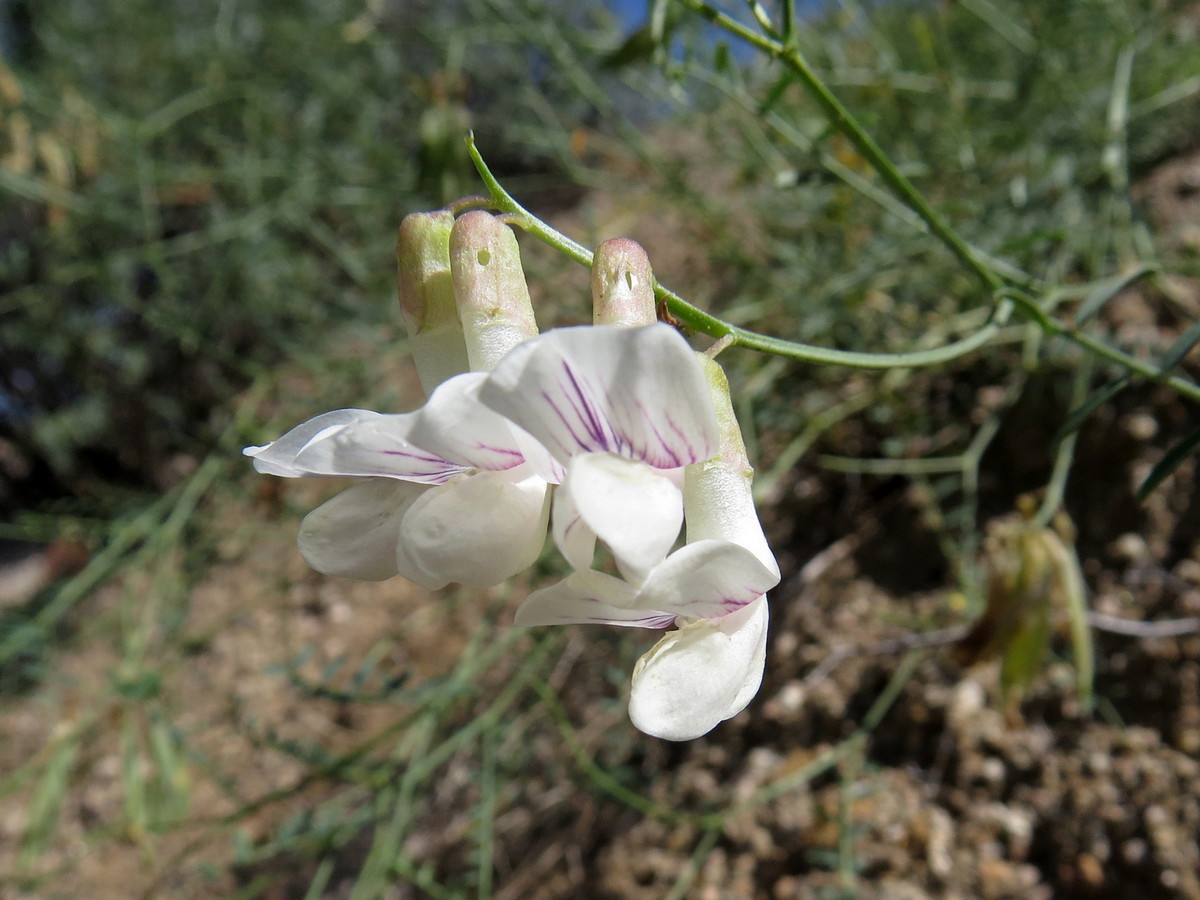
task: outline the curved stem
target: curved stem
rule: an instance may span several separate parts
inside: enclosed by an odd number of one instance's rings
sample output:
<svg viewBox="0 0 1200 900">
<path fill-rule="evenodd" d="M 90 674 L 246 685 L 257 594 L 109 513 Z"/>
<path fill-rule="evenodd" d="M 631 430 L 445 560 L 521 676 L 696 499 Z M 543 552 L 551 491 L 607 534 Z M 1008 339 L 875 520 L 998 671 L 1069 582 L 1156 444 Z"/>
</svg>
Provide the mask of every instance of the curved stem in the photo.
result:
<svg viewBox="0 0 1200 900">
<path fill-rule="evenodd" d="M 1126 352 L 1110 346 L 1095 338 L 1053 322 L 1054 327 L 1051 333 L 1071 341 L 1085 348 L 1096 355 L 1118 364 L 1129 371 L 1165 385 L 1194 401 L 1200 402 L 1200 386 L 1186 378 L 1166 374 L 1157 366 L 1150 362 L 1139 359 Z"/>
<path fill-rule="evenodd" d="M 749 43 L 791 69 L 823 110 L 830 124 L 844 134 L 893 191 L 920 216 L 943 244 L 993 292 L 1002 288 L 1004 283 L 1000 276 L 976 257 L 966 243 L 938 213 L 932 209 L 912 183 L 900 172 L 869 134 L 812 69 L 796 46 L 783 44 L 768 36 L 758 33 L 701 0 L 681 0 L 685 6 L 730 34 Z"/>
<path fill-rule="evenodd" d="M 1011 298 L 1002 297 L 989 321 L 973 334 L 941 346 L 918 351 L 895 353 L 879 353 L 851 351 L 820 347 L 764 335 L 732 324 L 702 310 L 656 281 L 654 289 L 655 296 L 683 325 L 719 340 L 729 339 L 726 346 L 739 346 L 805 362 L 865 369 L 914 368 L 941 364 L 968 354 L 987 343 L 1006 323 L 1015 305 Z M 528 233 L 590 269 L 593 259 L 592 251 L 548 225 L 529 212 L 505 190 L 487 166 L 475 144 L 473 135 L 467 135 L 468 153 L 491 196 L 491 205 Z"/>
<path fill-rule="evenodd" d="M 1057 512 L 1062 506 L 1065 494 L 1066 483 L 1074 460 L 1074 453 L 1079 432 L 1077 428 L 1061 439 L 1056 450 L 1052 471 L 1042 502 L 1035 515 L 1033 521 L 1038 527 L 1048 528 Z M 1073 388 L 1070 408 L 1074 409 L 1084 402 L 1092 375 L 1093 361 L 1091 357 L 1085 357 L 1077 371 Z"/>
<path fill-rule="evenodd" d="M 732 324 L 700 309 L 656 281 L 654 295 L 683 325 L 716 339 L 732 338 L 729 344 L 811 363 L 866 369 L 916 368 L 941 364 L 968 354 L 988 343 L 1007 322 L 1016 307 L 1047 334 L 1067 339 L 1135 373 L 1168 386 L 1181 395 L 1200 403 L 1200 386 L 1185 378 L 1166 374 L 1160 368 L 1058 322 L 1029 294 L 1011 285 L 1005 285 L 993 274 L 996 284 L 993 294 L 997 304 L 989 320 L 976 332 L 941 346 L 923 350 L 897 353 L 858 352 L 821 347 L 764 335 Z M 469 155 L 491 196 L 484 204 L 472 198 L 471 207 L 486 205 L 509 217 L 513 224 L 579 263 L 591 268 L 593 251 L 553 228 L 529 212 L 505 190 L 487 166 L 475 144 L 473 133 L 466 140 Z M 973 265 L 990 272 L 976 260 Z"/>
</svg>

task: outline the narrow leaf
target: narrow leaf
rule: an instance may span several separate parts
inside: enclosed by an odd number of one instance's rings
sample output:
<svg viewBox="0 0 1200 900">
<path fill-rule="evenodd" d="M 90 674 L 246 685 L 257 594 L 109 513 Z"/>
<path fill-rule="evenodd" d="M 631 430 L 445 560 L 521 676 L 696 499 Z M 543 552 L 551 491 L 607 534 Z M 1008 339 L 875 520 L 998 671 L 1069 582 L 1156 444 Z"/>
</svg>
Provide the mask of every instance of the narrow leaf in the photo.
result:
<svg viewBox="0 0 1200 900">
<path fill-rule="evenodd" d="M 1153 468 L 1138 490 L 1137 495 L 1139 500 L 1144 500 L 1187 458 L 1200 446 L 1200 427 L 1187 435 L 1168 450 L 1164 456 Z"/>
<path fill-rule="evenodd" d="M 1160 374 L 1166 374 L 1181 362 L 1196 344 L 1200 342 L 1200 321 L 1197 321 L 1175 340 L 1162 359 L 1160 365 Z"/>
<path fill-rule="evenodd" d="M 1130 377 L 1126 375 L 1092 393 L 1082 402 L 1071 410 L 1056 434 L 1055 441 L 1060 441 L 1077 431 L 1084 421 L 1095 411 L 1110 400 L 1131 383 Z"/>
<path fill-rule="evenodd" d="M 185 760 L 180 752 L 179 737 L 165 720 L 156 716 L 150 724 L 149 745 L 156 772 L 157 794 L 154 799 L 155 812 L 154 825 L 160 829 L 177 821 L 186 813 L 189 803 L 189 789 L 190 779 Z"/>
<path fill-rule="evenodd" d="M 1050 630 L 1049 606 L 1043 602 L 1039 607 L 1029 611 L 1029 618 L 1021 626 L 1005 649 L 1002 659 L 1000 677 L 1002 693 L 1007 697 L 1020 696 L 1033 680 L 1040 669 L 1049 642 Z"/>
<path fill-rule="evenodd" d="M 788 70 L 780 76 L 768 91 L 758 108 L 758 115 L 764 116 L 771 112 L 783 96 L 787 89 L 797 78 Z"/>
<path fill-rule="evenodd" d="M 61 740 L 49 761 L 27 811 L 27 822 L 21 849 L 22 862 L 27 865 L 36 860 L 47 847 L 56 830 L 57 821 L 70 784 L 70 777 L 73 770 L 79 744 L 74 735 L 69 735 Z"/>
<path fill-rule="evenodd" d="M 1075 321 L 1077 328 L 1092 318 L 1106 303 L 1123 290 L 1156 270 L 1152 267 L 1143 265 L 1132 270 L 1128 273 L 1097 281 L 1076 312 Z"/>
<path fill-rule="evenodd" d="M 1060 590 L 1067 606 L 1078 697 L 1084 714 L 1090 713 L 1093 707 L 1093 688 L 1095 668 L 1091 631 L 1087 618 L 1086 590 L 1077 554 L 1054 534 L 1050 549 L 1059 561 Z"/>
</svg>

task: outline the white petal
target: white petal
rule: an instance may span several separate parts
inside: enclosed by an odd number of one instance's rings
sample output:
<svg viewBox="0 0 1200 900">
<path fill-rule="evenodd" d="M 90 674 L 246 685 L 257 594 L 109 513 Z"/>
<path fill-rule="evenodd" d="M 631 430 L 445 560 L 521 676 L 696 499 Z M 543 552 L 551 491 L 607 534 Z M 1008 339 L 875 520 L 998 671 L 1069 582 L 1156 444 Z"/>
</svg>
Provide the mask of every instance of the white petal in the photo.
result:
<svg viewBox="0 0 1200 900">
<path fill-rule="evenodd" d="M 511 421 L 509 424 L 519 449 L 534 473 L 551 484 L 561 484 L 565 477 L 566 471 L 565 466 L 552 456 L 546 448 L 530 435 Z"/>
<path fill-rule="evenodd" d="M 736 640 L 750 644 L 752 648 L 742 685 L 727 709 L 723 720 L 730 718 L 743 710 L 755 696 L 760 688 L 764 669 L 769 617 L 769 607 L 766 594 L 737 613 L 723 618 L 717 624 L 727 634 L 737 633 Z"/>
<path fill-rule="evenodd" d="M 563 581 L 533 593 L 522 604 L 516 613 L 515 624 L 527 626 L 572 624 L 605 624 L 654 628 L 668 627 L 674 620 L 673 616 L 631 606 L 636 601 L 636 591 L 621 579 L 593 570 L 576 571 Z"/>
<path fill-rule="evenodd" d="M 555 490 L 552 506 L 551 530 L 556 546 L 574 570 L 589 570 L 592 566 L 595 551 L 596 535 L 584 520 L 574 502 L 569 490 L 562 487 Z"/>
<path fill-rule="evenodd" d="M 705 540 L 687 544 L 671 555 L 651 572 L 639 595 L 638 605 L 681 616 L 696 618 L 726 616 L 749 604 L 778 582 L 778 575 L 765 567 L 752 553 L 739 545 L 724 541 Z"/>
<path fill-rule="evenodd" d="M 408 438 L 417 417 L 415 413 L 387 414 L 361 412 L 365 414 L 337 429 L 330 429 L 308 442 L 296 455 L 295 465 L 310 473 L 356 477 L 384 477 L 429 484 L 444 484 L 464 472 L 468 466 L 416 445 Z"/>
<path fill-rule="evenodd" d="M 768 619 L 766 598 L 762 597 L 734 615 L 690 623 L 666 635 L 638 661 L 633 674 L 629 711 L 631 720 L 638 729 L 653 736 L 676 741 L 688 740 L 702 736 L 722 721 L 741 711 L 758 690 L 762 675 Z"/>
<path fill-rule="evenodd" d="M 684 491 L 688 542 L 710 539 L 730 541 L 748 549 L 779 579 L 778 565 L 767 543 L 753 501 L 750 470 L 735 467 L 720 457 L 686 467 Z"/>
<path fill-rule="evenodd" d="M 530 433 L 563 464 L 579 452 L 613 452 L 665 470 L 711 458 L 718 449 L 718 430 L 709 389 L 692 350 L 675 330 L 661 323 L 640 328 L 601 326 L 556 329 L 518 346 L 500 362 L 484 384 L 480 400 Z"/>
<path fill-rule="evenodd" d="M 650 570 L 664 559 L 678 536 L 683 520 L 683 496 L 674 483 L 644 463 L 610 453 L 584 453 L 573 456 L 568 467 L 568 474 L 558 491 L 570 495 L 570 501 L 588 528 L 612 550 L 623 573 L 635 584 L 640 584 Z M 578 565 L 564 549 L 564 553 L 579 569 L 584 567 Z"/>
<path fill-rule="evenodd" d="M 302 477 L 318 473 L 296 465 L 296 456 L 311 442 L 325 439 L 340 431 L 346 426 L 362 419 L 379 415 L 371 411 L 355 409 L 340 409 L 321 414 L 293 428 L 275 441 L 262 446 L 245 447 L 242 454 L 252 458 L 255 470 L 261 473 L 287 477 Z"/>
<path fill-rule="evenodd" d="M 429 490 L 428 486 L 386 479 L 369 479 L 348 488 L 308 514 L 302 522 L 298 540 L 300 552 L 311 567 L 322 573 L 371 581 L 385 580 L 397 575 L 396 550 L 404 514 L 421 495 Z"/>
<path fill-rule="evenodd" d="M 504 417 L 480 403 L 478 394 L 487 373 L 469 372 L 452 378 L 440 385 L 421 409 L 414 412 L 408 438 L 415 445 L 466 466 L 495 471 L 506 470 L 522 464 L 525 460 L 512 426 Z"/>
<path fill-rule="evenodd" d="M 515 472 L 478 472 L 426 492 L 404 515 L 396 559 L 402 573 L 423 586 L 442 586 L 452 581 L 475 587 L 490 587 L 528 568 L 537 560 L 545 541 L 549 508 L 546 482 L 522 470 Z"/>
</svg>

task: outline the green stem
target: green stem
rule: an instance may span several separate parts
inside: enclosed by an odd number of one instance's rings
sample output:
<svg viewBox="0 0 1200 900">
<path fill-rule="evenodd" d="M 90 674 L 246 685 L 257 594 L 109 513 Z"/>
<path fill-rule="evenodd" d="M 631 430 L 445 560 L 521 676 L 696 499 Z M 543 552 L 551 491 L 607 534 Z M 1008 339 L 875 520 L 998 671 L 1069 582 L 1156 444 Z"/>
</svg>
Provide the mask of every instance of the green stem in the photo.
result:
<svg viewBox="0 0 1200 900">
<path fill-rule="evenodd" d="M 826 348 L 764 335 L 735 325 L 703 311 L 658 282 L 654 286 L 655 297 L 684 325 L 716 339 L 731 338 L 730 344 L 805 362 L 865 369 L 919 368 L 943 364 L 968 354 L 988 343 L 1004 326 L 1017 306 L 1047 334 L 1070 340 L 1129 370 L 1163 384 L 1200 403 L 1200 386 L 1183 377 L 1167 375 L 1153 365 L 1055 321 L 1034 298 L 1003 281 L 975 258 L 963 244 L 963 252 L 975 271 L 987 272 L 997 304 L 989 320 L 976 332 L 941 346 L 902 353 L 859 352 Z M 468 153 L 489 192 L 491 207 L 508 216 L 514 224 L 575 261 L 590 268 L 592 264 L 592 251 L 538 219 L 510 195 L 493 175 L 476 146 L 473 134 L 467 136 Z M 934 225 L 922 214 L 932 230 Z M 472 198 L 472 208 L 480 204 Z"/>
<path fill-rule="evenodd" d="M 979 330 L 965 337 L 941 346 L 918 351 L 898 353 L 872 353 L 825 348 L 768 336 L 737 326 L 701 310 L 656 281 L 654 295 L 684 325 L 716 339 L 730 338 L 729 344 L 811 363 L 866 369 L 916 368 L 941 364 L 968 354 L 984 345 L 1005 325 L 1015 305 L 1008 297 L 1001 298 L 993 315 Z M 467 137 L 468 152 L 481 178 L 489 190 L 492 207 L 509 217 L 511 222 L 568 257 L 590 268 L 592 264 L 592 251 L 543 222 L 527 210 L 507 192 L 491 172 L 475 144 L 473 134 Z"/>
<path fill-rule="evenodd" d="M 1079 430 L 1075 429 L 1063 437 L 1056 449 L 1052 472 L 1041 504 L 1033 520 L 1036 525 L 1043 528 L 1048 528 L 1063 502 L 1067 480 L 1073 463 L 1075 448 Z M 1069 409 L 1074 409 L 1084 402 L 1092 375 L 1093 361 L 1090 357 L 1084 359 L 1076 372 Z"/>
<path fill-rule="evenodd" d="M 682 0 L 683 5 L 729 33 L 749 43 L 790 68 L 825 112 L 828 121 L 848 138 L 894 192 L 919 215 L 945 246 L 993 292 L 1005 286 L 1003 280 L 991 269 L 975 257 L 967 245 L 941 216 L 934 211 L 915 187 L 895 166 L 870 135 L 816 74 L 796 46 L 787 46 L 765 35 L 758 33 L 701 0 Z"/>
<path fill-rule="evenodd" d="M 1178 376 L 1166 375 L 1155 365 L 1104 343 L 1090 336 L 1054 323 L 1053 333 L 1072 341 L 1087 349 L 1096 355 L 1114 362 L 1128 370 L 1170 387 L 1178 393 L 1200 403 L 1200 386 L 1189 380 Z"/>
</svg>

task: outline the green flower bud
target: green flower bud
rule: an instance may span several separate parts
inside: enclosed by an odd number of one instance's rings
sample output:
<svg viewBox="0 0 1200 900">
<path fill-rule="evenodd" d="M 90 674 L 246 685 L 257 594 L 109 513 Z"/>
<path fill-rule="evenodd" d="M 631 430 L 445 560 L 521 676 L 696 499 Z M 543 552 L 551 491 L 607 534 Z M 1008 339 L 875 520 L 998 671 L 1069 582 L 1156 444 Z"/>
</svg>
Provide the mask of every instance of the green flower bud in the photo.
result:
<svg viewBox="0 0 1200 900">
<path fill-rule="evenodd" d="M 655 299 L 653 291 L 654 279 L 648 258 L 643 248 L 631 239 L 619 238 L 604 242 L 596 249 L 592 266 L 591 285 L 593 300 L 593 323 L 597 325 L 612 325 L 635 327 L 651 324 L 656 321 Z"/>
<path fill-rule="evenodd" d="M 1016 703 L 1042 667 L 1057 614 L 1065 610 L 1070 625 L 1078 694 L 1085 708 L 1090 706 L 1093 674 L 1093 653 L 1087 619 L 1085 588 L 1075 552 L 1057 531 L 1013 516 L 991 523 L 983 547 L 988 580 L 985 610 L 954 649 L 958 663 L 969 666 L 996 657 L 1001 657 L 1000 686 L 1009 703 Z"/>
<path fill-rule="evenodd" d="M 397 292 L 402 318 L 408 330 L 415 363 L 421 383 L 427 394 L 443 381 L 468 369 L 467 350 L 455 300 L 450 265 L 450 235 L 454 220 L 452 214 L 444 211 L 410 214 L 402 221 L 397 240 Z"/>
<path fill-rule="evenodd" d="M 470 366 L 473 371 L 489 371 L 516 345 L 537 334 L 537 327 L 514 232 L 496 217 L 484 211 L 472 211 L 459 218 L 454 224 L 450 240 L 451 269 L 459 316 L 462 323 Z"/>
</svg>

